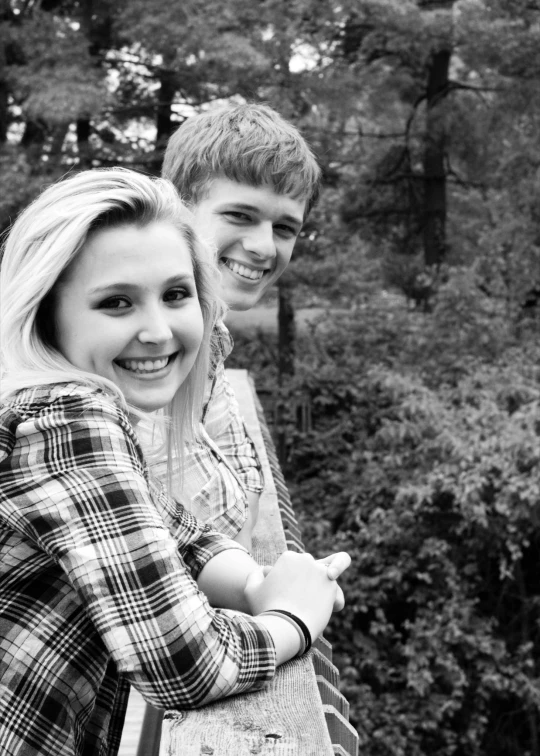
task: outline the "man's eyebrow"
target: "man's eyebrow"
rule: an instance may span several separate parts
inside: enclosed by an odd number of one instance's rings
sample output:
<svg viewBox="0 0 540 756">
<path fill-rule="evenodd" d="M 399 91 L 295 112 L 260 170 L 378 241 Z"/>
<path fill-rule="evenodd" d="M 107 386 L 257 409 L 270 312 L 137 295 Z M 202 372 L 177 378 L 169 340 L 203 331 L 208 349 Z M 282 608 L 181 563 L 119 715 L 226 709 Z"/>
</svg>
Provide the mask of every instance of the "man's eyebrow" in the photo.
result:
<svg viewBox="0 0 540 756">
<path fill-rule="evenodd" d="M 287 214 L 281 216 L 281 219 L 294 225 L 297 225 L 301 227 L 303 224 L 303 217 L 301 218 Z"/>
<path fill-rule="evenodd" d="M 124 282 L 120 281 L 95 287 L 88 292 L 92 295 L 97 294 L 106 294 L 110 292 L 124 291 L 131 292 L 140 290 L 142 288 L 147 288 L 131 282 Z M 195 280 L 193 275 L 190 272 L 185 274 L 181 274 L 168 278 L 163 284 L 165 288 L 176 284 L 187 283 L 194 284 Z"/>
</svg>

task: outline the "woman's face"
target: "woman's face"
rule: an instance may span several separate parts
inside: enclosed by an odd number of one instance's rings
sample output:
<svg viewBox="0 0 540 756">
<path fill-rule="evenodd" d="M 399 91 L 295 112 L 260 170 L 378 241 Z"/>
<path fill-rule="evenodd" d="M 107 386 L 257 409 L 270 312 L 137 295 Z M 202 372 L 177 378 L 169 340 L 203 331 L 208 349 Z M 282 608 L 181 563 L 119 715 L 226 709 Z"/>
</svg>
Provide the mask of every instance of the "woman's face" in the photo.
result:
<svg viewBox="0 0 540 756">
<path fill-rule="evenodd" d="M 127 225 L 99 231 L 92 235 L 67 272 L 65 279 L 58 284 L 55 302 L 55 327 L 57 346 L 65 358 L 78 368 L 108 378 L 120 388 L 128 403 L 144 411 L 153 411 L 169 403 L 189 373 L 195 361 L 203 335 L 203 320 L 197 293 L 190 252 L 182 235 L 171 223 L 159 221 L 142 227 Z"/>
</svg>

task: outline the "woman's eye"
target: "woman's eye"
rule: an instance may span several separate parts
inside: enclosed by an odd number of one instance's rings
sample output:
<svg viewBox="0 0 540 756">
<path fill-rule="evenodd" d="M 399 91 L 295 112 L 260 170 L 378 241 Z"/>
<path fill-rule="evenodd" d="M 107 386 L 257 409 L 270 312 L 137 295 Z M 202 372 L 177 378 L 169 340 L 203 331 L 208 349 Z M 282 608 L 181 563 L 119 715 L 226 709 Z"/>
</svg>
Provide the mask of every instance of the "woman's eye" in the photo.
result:
<svg viewBox="0 0 540 756">
<path fill-rule="evenodd" d="M 168 290 L 164 296 L 164 301 L 169 302 L 175 302 L 184 300 L 186 298 L 191 296 L 191 292 L 187 289 L 183 287 Z"/>
<path fill-rule="evenodd" d="M 128 309 L 131 305 L 130 301 L 124 297 L 115 296 L 107 299 L 99 304 L 100 309 L 119 310 L 123 310 Z"/>
</svg>

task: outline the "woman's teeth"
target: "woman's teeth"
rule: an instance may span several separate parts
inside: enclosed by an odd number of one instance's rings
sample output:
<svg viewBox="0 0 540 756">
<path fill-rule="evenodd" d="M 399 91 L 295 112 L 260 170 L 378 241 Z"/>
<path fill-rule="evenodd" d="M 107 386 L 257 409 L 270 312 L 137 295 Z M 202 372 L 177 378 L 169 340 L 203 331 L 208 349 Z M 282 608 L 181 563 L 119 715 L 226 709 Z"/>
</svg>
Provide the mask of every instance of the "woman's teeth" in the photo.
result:
<svg viewBox="0 0 540 756">
<path fill-rule="evenodd" d="M 144 373 L 155 372 L 164 368 L 168 364 L 170 357 L 165 357 L 154 360 L 117 360 L 118 364 L 125 369 L 129 370 L 136 373 Z"/>
<path fill-rule="evenodd" d="M 264 271 L 262 270 L 254 270 L 240 264 L 233 260 L 225 259 L 225 263 L 229 269 L 238 274 L 244 277 L 248 278 L 252 280 L 258 280 L 262 278 Z"/>
</svg>

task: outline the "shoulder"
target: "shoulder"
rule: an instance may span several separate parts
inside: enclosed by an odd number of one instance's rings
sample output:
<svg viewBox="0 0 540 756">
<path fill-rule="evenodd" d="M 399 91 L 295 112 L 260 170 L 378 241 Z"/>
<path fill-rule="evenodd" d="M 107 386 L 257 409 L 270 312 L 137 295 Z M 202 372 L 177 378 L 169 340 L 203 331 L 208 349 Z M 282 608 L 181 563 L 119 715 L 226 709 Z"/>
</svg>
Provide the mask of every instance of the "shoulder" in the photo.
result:
<svg viewBox="0 0 540 756">
<path fill-rule="evenodd" d="M 19 391 L 0 409 L 0 439 L 3 429 L 6 433 L 6 453 L 10 453 L 16 438 L 46 447 L 59 444 L 69 447 L 73 456 L 79 453 L 94 454 L 116 449 L 142 460 L 143 456 L 131 422 L 120 402 L 102 389 L 81 383 L 65 383 L 37 386 Z"/>
<path fill-rule="evenodd" d="M 224 362 L 231 352 L 233 348 L 234 344 L 232 336 L 229 331 L 224 322 L 220 319 L 214 327 L 212 335 L 212 365 L 214 372 L 218 365 Z"/>
<path fill-rule="evenodd" d="M 0 409 L 0 463 L 4 460 L 11 454 L 16 442 L 16 434 L 17 428 L 20 422 L 20 415 L 8 405 L 3 405 Z"/>
<path fill-rule="evenodd" d="M 64 413 L 68 415 L 92 412 L 103 412 L 117 416 L 125 413 L 116 400 L 102 389 L 81 383 L 71 382 L 51 384 L 38 385 L 20 390 L 9 399 L 2 407 L 2 412 L 16 414 L 23 420 L 27 420 L 33 417 Z"/>
<path fill-rule="evenodd" d="M 21 426 L 34 427 L 43 432 L 53 432 L 68 425 L 72 427 L 77 426 L 98 429 L 106 427 L 118 426 L 131 435 L 134 431 L 124 408 L 116 398 L 99 387 L 75 382 L 61 383 L 35 386 L 18 391 L 0 409 L 0 427 L 16 425 L 22 432 Z"/>
</svg>

